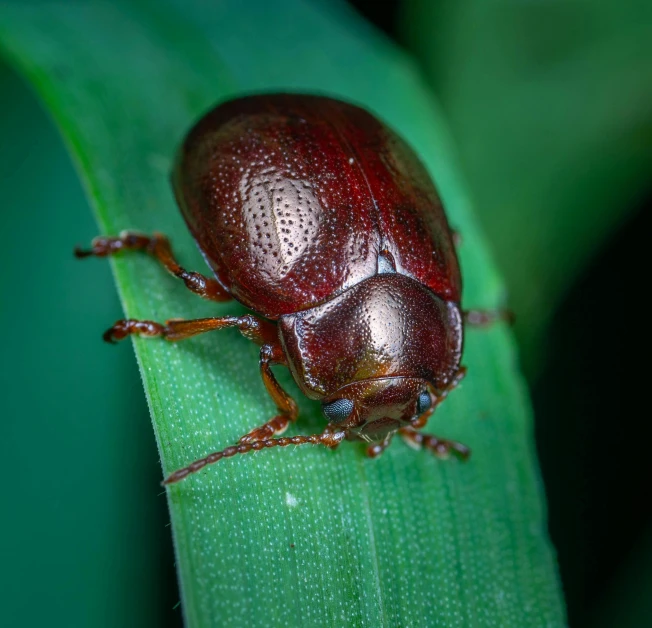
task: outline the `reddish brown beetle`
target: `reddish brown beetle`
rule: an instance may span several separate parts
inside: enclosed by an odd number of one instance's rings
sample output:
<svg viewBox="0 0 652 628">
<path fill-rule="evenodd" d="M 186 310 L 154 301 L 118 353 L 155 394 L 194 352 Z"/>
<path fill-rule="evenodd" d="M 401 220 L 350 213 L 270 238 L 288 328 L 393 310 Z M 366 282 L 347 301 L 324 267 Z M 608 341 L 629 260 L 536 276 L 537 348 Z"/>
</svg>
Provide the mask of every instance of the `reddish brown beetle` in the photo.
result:
<svg viewBox="0 0 652 628">
<path fill-rule="evenodd" d="M 155 257 L 195 294 L 216 301 L 236 299 L 263 317 L 251 315 L 160 323 L 121 319 L 103 335 L 111 343 L 130 335 L 159 336 L 172 341 L 231 326 L 261 346 L 260 367 L 263 381 L 280 414 L 240 438 L 238 444 L 205 457 L 170 475 L 165 482 L 174 483 L 222 458 L 274 446 L 321 444 L 334 449 L 344 438 L 369 442 L 367 454 L 376 457 L 387 447 L 395 433 L 442 456 L 451 452 L 466 459 L 470 452 L 464 445 L 419 432 L 436 406 L 459 383 L 466 370 L 460 366 L 464 321 L 485 324 L 502 315 L 490 312 L 461 312 L 461 278 L 451 231 L 433 183 L 416 155 L 397 135 L 363 109 L 325 97 L 283 94 L 246 97 L 221 104 L 203 117 L 189 133 L 179 153 L 173 175 L 176 198 L 194 238 L 216 278 L 208 278 L 178 266 L 166 236 L 124 232 L 118 237 L 96 237 L 90 251 L 76 251 L 77 256 L 105 256 L 124 250 L 141 250 Z M 278 383 L 269 366 L 276 364 L 287 366 L 304 395 L 321 401 L 328 424 L 322 434 L 277 438 L 297 416 L 297 405 Z"/>
</svg>

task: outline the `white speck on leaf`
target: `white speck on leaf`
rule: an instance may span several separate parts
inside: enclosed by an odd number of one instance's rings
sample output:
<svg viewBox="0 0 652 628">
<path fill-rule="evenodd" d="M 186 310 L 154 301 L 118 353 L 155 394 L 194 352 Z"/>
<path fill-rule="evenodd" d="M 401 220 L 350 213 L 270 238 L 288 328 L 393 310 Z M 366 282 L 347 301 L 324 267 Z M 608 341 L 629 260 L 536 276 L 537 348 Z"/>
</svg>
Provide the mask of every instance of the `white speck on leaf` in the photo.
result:
<svg viewBox="0 0 652 628">
<path fill-rule="evenodd" d="M 291 508 L 295 508 L 299 504 L 298 500 L 295 496 L 288 492 L 286 492 L 285 497 L 285 502 L 287 506 Z"/>
</svg>

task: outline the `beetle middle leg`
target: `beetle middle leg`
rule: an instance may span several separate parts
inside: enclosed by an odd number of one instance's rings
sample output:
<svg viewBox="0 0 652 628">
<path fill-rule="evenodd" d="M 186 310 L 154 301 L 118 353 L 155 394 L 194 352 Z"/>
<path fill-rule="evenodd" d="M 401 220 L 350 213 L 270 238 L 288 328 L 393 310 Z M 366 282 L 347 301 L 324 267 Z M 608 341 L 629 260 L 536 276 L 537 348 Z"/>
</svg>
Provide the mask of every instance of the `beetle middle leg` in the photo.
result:
<svg viewBox="0 0 652 628">
<path fill-rule="evenodd" d="M 199 273 L 186 270 L 179 265 L 172 252 L 170 242 L 167 237 L 160 233 L 155 232 L 151 237 L 137 232 L 123 231 L 118 237 L 99 236 L 93 240 L 90 249 L 86 250 L 76 248 L 74 252 L 76 257 L 81 258 L 92 256 L 101 257 L 112 255 L 120 251 L 142 251 L 156 258 L 166 269 L 171 274 L 183 280 L 189 290 L 205 299 L 220 302 L 231 300 L 231 296 L 215 279 L 207 277 Z"/>
</svg>

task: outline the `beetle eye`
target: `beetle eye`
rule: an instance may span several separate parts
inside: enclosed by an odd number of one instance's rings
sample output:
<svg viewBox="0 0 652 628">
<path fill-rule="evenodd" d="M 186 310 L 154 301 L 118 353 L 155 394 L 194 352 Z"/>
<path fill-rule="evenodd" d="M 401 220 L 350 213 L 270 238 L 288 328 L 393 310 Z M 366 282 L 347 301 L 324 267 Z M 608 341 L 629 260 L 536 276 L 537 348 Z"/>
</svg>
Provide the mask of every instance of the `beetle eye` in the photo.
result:
<svg viewBox="0 0 652 628">
<path fill-rule="evenodd" d="M 428 391 L 424 389 L 419 395 L 417 401 L 417 414 L 420 415 L 427 411 L 432 405 L 431 397 Z"/>
<path fill-rule="evenodd" d="M 322 408 L 324 413 L 329 420 L 329 421 L 337 423 L 344 421 L 350 415 L 353 410 L 354 406 L 353 402 L 347 399 L 338 399 L 329 403 L 323 404 Z"/>
</svg>

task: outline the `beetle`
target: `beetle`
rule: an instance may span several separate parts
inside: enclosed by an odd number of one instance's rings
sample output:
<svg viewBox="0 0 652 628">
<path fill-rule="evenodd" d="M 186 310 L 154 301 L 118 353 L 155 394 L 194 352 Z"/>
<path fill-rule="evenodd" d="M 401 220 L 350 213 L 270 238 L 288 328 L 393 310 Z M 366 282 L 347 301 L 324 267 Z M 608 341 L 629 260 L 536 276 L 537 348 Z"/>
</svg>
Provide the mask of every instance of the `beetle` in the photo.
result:
<svg viewBox="0 0 652 628">
<path fill-rule="evenodd" d="M 209 455 L 171 474 L 163 483 L 174 483 L 220 459 L 275 446 L 318 444 L 334 449 L 345 439 L 366 441 L 368 456 L 379 456 L 397 433 L 414 446 L 423 446 L 442 457 L 452 454 L 466 460 L 471 451 L 462 444 L 421 432 L 433 410 L 461 380 L 466 370 L 460 365 L 465 322 L 484 325 L 505 316 L 500 312 L 461 310 L 461 277 L 453 236 L 434 184 L 416 154 L 396 133 L 361 107 L 318 95 L 269 94 L 243 97 L 220 104 L 201 118 L 188 134 L 179 150 L 172 176 L 173 191 L 188 227 L 214 276 L 187 271 L 178 264 L 166 236 L 126 231 L 117 236 L 94 238 L 91 249 L 74 251 L 78 257 L 111 255 L 121 251 L 142 251 L 152 256 L 196 294 L 213 302 L 235 299 L 252 310 L 252 314 L 193 320 L 170 320 L 163 324 L 146 320 L 120 319 L 103 336 L 113 343 L 133 334 L 176 341 L 214 330 L 233 327 L 260 346 L 260 373 L 279 414 L 242 436 L 235 445 Z M 276 381 L 271 365 L 287 366 L 303 394 L 321 402 L 327 425 L 321 434 L 278 437 L 298 416 L 297 404 Z"/>
</svg>

